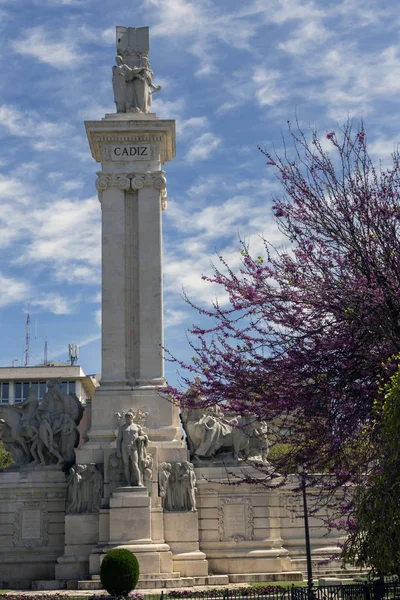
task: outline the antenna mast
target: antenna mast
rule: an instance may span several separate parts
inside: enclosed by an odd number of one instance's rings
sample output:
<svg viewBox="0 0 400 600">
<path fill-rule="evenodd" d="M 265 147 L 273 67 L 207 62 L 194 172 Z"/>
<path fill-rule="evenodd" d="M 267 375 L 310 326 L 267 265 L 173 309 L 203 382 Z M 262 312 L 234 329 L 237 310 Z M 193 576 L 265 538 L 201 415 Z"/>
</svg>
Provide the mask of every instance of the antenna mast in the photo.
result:
<svg viewBox="0 0 400 600">
<path fill-rule="evenodd" d="M 77 361 L 79 353 L 77 344 L 69 344 L 69 355 L 71 366 L 74 366 L 74 363 Z"/>
<path fill-rule="evenodd" d="M 48 348 L 47 335 L 45 339 L 44 350 L 44 365 L 47 365 L 48 361 Z"/>
<path fill-rule="evenodd" d="M 26 322 L 26 338 L 25 355 L 24 366 L 29 366 L 30 348 L 30 315 L 28 312 Z"/>
</svg>

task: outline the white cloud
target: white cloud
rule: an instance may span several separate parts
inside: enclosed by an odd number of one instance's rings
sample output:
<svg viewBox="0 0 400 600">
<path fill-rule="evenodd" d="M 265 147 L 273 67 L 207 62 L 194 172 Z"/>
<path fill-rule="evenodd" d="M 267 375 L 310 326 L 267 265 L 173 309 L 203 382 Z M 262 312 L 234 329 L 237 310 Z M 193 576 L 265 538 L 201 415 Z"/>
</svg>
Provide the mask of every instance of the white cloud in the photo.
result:
<svg viewBox="0 0 400 600">
<path fill-rule="evenodd" d="M 69 191 L 73 191 L 82 188 L 83 184 L 82 180 L 78 179 L 74 180 L 72 180 L 64 181 L 62 185 L 63 189 L 68 192 Z"/>
<path fill-rule="evenodd" d="M 76 44 L 73 39 L 67 40 L 59 40 L 62 36 L 62 32 L 57 32 L 58 38 L 52 41 L 48 41 L 54 36 L 47 30 L 43 27 L 37 27 L 25 30 L 19 40 L 13 41 L 11 45 L 14 52 L 26 56 L 30 56 L 57 69 L 72 68 L 77 67 L 80 62 L 84 59 L 83 55 L 77 51 Z"/>
<path fill-rule="evenodd" d="M 0 273 L 0 307 L 25 301 L 29 297 L 30 289 L 29 284 L 23 281 L 8 277 Z"/>
<path fill-rule="evenodd" d="M 189 315 L 189 311 L 185 311 L 180 309 L 167 308 L 164 311 L 164 324 L 165 328 L 175 327 L 184 323 L 188 319 Z"/>
<path fill-rule="evenodd" d="M 254 71 L 253 80 L 255 87 L 255 95 L 260 106 L 272 106 L 278 103 L 285 95 L 284 91 L 279 89 L 277 83 L 280 79 L 280 75 L 277 71 L 271 70 L 261 67 L 257 67 Z"/>
<path fill-rule="evenodd" d="M 177 125 L 177 133 L 183 138 L 187 137 L 193 134 L 193 132 L 206 128 L 208 124 L 208 119 L 204 115 L 200 117 L 192 117 L 185 120 L 178 120 Z"/>
<path fill-rule="evenodd" d="M 77 264 L 97 266 L 100 262 L 100 210 L 97 197 L 84 200 L 57 200 L 48 204 L 44 207 L 33 209 L 30 215 L 28 227 L 32 234 L 32 239 L 26 246 L 25 250 L 19 258 L 19 262 L 39 263 L 44 261 L 49 262 L 56 268 L 61 265 L 65 266 Z"/>
<path fill-rule="evenodd" d="M 185 107 L 185 102 L 184 98 L 180 97 L 175 100 L 169 101 L 170 100 L 165 100 L 158 93 L 154 98 L 152 103 L 151 112 L 156 112 L 158 117 L 164 119 L 176 119 L 179 121 L 182 117 L 182 113 Z"/>
<path fill-rule="evenodd" d="M 198 137 L 187 153 L 186 158 L 187 162 L 194 162 L 207 159 L 219 146 L 221 142 L 220 138 L 213 134 L 214 133 L 207 132 Z"/>
<path fill-rule="evenodd" d="M 42 120 L 38 114 L 34 111 L 22 112 L 18 107 L 10 105 L 0 105 L 0 126 L 12 136 L 26 138 L 31 138 L 32 146 L 39 151 L 61 148 L 67 137 L 71 143 L 73 127 L 63 122 L 51 122 Z"/>
<path fill-rule="evenodd" d="M 77 301 L 72 299 L 68 297 L 64 297 L 57 293 L 51 292 L 35 298 L 30 300 L 30 305 L 34 306 L 38 306 L 45 310 L 57 315 L 68 314 L 72 313 Z"/>
<path fill-rule="evenodd" d="M 201 61 L 200 66 L 195 75 L 199 77 L 212 74 L 216 71 L 215 62 L 217 55 L 211 51 L 218 41 L 236 49 L 251 51 L 251 40 L 255 34 L 260 24 L 257 20 L 248 19 L 246 14 L 241 11 L 224 11 L 218 10 L 218 4 L 203 0 L 146 0 L 144 4 L 153 9 L 153 14 L 157 20 L 151 27 L 152 36 L 164 36 L 189 39 L 189 43 L 187 49 Z"/>
<path fill-rule="evenodd" d="M 327 29 L 318 21 L 309 21 L 296 28 L 294 35 L 285 42 L 283 42 L 278 45 L 279 49 L 283 50 L 291 54 L 298 55 L 304 54 L 309 51 L 318 46 L 322 43 L 326 44 L 331 35 Z"/>
</svg>

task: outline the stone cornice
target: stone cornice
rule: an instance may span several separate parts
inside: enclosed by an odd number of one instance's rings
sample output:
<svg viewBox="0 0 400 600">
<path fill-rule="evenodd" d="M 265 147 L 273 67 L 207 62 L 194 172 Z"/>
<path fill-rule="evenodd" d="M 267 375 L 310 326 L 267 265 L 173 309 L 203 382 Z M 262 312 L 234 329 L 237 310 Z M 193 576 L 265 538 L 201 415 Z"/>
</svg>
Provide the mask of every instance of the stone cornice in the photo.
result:
<svg viewBox="0 0 400 600">
<path fill-rule="evenodd" d="M 133 143 L 157 143 L 160 148 L 160 159 L 162 163 L 172 160 L 176 154 L 175 124 L 175 120 L 162 120 L 157 118 L 141 119 L 129 119 L 107 118 L 100 121 L 89 121 L 85 122 L 85 126 L 93 158 L 98 162 L 102 162 L 102 145 L 109 144 L 122 143 L 126 144 Z"/>
<path fill-rule="evenodd" d="M 122 190 L 127 191 L 136 191 L 148 187 L 153 187 L 160 191 L 161 201 L 161 207 L 164 211 L 167 207 L 166 196 L 167 198 L 165 171 L 161 170 L 152 172 L 148 171 L 144 173 L 113 173 L 97 172 L 98 177 L 96 181 L 96 188 L 98 191 L 100 203 L 102 200 L 102 193 L 110 187 L 117 187 Z"/>
</svg>

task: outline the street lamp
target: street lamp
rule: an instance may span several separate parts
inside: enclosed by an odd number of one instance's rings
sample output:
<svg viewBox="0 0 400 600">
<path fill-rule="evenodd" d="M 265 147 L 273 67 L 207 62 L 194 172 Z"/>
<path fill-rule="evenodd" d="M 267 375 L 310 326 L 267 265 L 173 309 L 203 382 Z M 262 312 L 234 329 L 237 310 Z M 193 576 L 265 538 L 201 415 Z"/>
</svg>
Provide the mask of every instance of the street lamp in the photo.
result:
<svg viewBox="0 0 400 600">
<path fill-rule="evenodd" d="M 307 497 L 306 488 L 306 476 L 305 470 L 303 465 L 299 465 L 298 471 L 300 476 L 303 504 L 303 515 L 304 523 L 305 541 L 306 549 L 307 571 L 307 583 L 308 599 L 312 600 L 316 599 L 313 581 L 312 567 L 311 552 L 310 537 L 308 517 Z"/>
</svg>

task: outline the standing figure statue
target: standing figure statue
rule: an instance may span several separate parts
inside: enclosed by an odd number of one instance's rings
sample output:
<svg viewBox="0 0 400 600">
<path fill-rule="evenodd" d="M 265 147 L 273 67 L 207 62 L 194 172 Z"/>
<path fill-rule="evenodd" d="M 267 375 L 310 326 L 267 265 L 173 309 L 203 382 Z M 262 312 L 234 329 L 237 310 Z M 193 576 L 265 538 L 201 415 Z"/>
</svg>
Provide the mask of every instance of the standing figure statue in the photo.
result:
<svg viewBox="0 0 400 600">
<path fill-rule="evenodd" d="M 82 469 L 81 465 L 77 465 L 71 468 L 69 472 L 68 485 L 68 500 L 66 512 L 69 513 L 79 513 L 81 508 L 81 487 L 82 477 L 81 475 Z"/>
<path fill-rule="evenodd" d="M 151 99 L 152 93 L 160 91 L 161 87 L 153 85 L 152 78 L 153 73 L 151 70 L 147 57 L 141 57 L 141 66 L 130 66 L 125 63 L 122 56 L 116 55 L 116 64 L 112 69 L 112 78 L 114 94 L 114 100 L 116 105 L 117 113 L 125 113 L 129 112 L 146 113 L 150 112 Z"/>
<path fill-rule="evenodd" d="M 40 413 L 40 421 L 38 434 L 41 444 L 46 448 L 50 455 L 55 456 L 58 460 L 58 464 L 63 464 L 63 458 L 59 452 L 55 445 L 52 427 L 50 421 L 50 416 L 48 411 L 41 408 L 37 409 Z M 41 461 L 41 464 L 45 464 L 45 461 Z"/>
<path fill-rule="evenodd" d="M 120 426 L 118 430 L 116 458 L 122 458 L 125 479 L 128 486 L 138 486 L 143 487 L 143 479 L 140 465 L 143 460 L 144 447 L 147 442 L 147 436 L 144 435 L 140 426 L 133 422 L 133 415 L 130 411 L 125 414 L 125 423 Z"/>
<path fill-rule="evenodd" d="M 181 467 L 181 475 L 180 480 L 183 494 L 181 510 L 186 510 L 196 512 L 197 510 L 195 493 L 197 488 L 196 487 L 196 476 L 193 467 L 191 463 L 187 461 L 183 461 Z"/>
<path fill-rule="evenodd" d="M 159 491 L 159 495 L 161 499 L 161 504 L 164 509 L 167 509 L 166 503 L 166 499 L 169 486 L 169 481 L 171 474 L 171 463 L 162 462 L 159 467 L 158 481 Z"/>
<path fill-rule="evenodd" d="M 101 502 L 103 494 L 103 477 L 101 473 L 93 462 L 90 466 L 91 477 L 90 481 L 91 487 L 90 501 L 90 505 L 88 508 L 89 512 L 98 512 L 101 507 Z"/>
</svg>

